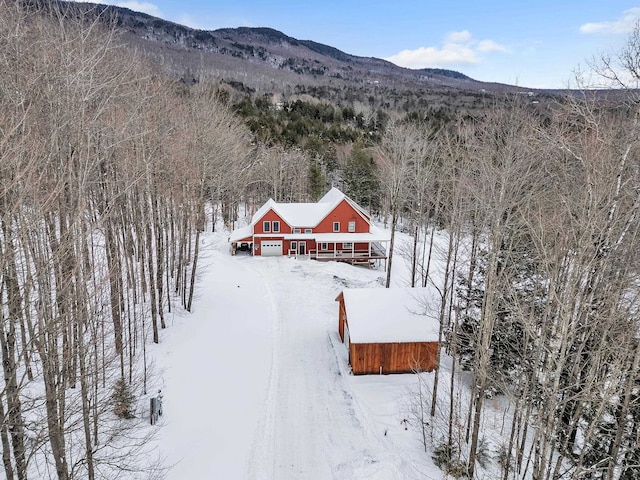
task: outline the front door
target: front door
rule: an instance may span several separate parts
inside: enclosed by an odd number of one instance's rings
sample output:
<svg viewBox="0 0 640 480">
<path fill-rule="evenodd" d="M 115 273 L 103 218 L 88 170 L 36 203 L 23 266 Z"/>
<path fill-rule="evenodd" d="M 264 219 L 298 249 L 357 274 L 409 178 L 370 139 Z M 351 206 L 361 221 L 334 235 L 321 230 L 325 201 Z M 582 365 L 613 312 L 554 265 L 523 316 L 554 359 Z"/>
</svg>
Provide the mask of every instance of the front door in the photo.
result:
<svg viewBox="0 0 640 480">
<path fill-rule="evenodd" d="M 298 254 L 301 255 L 305 255 L 306 253 L 306 242 L 302 241 L 298 243 Z"/>
</svg>

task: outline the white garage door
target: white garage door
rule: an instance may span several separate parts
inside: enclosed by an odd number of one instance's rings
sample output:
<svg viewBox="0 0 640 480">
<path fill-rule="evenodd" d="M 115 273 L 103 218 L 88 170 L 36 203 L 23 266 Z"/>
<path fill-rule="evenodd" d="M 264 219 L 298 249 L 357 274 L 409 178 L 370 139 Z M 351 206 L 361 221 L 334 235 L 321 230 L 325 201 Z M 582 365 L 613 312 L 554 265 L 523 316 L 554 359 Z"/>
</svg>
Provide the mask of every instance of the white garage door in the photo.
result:
<svg viewBox="0 0 640 480">
<path fill-rule="evenodd" d="M 267 241 L 261 241 L 261 256 L 280 256 L 283 254 L 282 247 L 282 241 L 280 240 L 277 241 L 271 240 Z"/>
</svg>

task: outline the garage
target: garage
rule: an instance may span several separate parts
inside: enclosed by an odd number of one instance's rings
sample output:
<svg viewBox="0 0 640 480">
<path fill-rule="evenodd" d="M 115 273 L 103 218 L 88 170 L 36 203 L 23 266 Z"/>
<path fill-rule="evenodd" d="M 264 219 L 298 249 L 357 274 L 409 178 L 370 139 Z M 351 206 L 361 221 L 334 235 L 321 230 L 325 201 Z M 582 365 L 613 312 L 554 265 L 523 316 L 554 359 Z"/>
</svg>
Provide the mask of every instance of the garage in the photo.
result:
<svg viewBox="0 0 640 480">
<path fill-rule="evenodd" d="M 266 241 L 261 241 L 261 256 L 282 256 L 283 252 L 282 245 L 282 240 L 270 240 Z"/>
</svg>

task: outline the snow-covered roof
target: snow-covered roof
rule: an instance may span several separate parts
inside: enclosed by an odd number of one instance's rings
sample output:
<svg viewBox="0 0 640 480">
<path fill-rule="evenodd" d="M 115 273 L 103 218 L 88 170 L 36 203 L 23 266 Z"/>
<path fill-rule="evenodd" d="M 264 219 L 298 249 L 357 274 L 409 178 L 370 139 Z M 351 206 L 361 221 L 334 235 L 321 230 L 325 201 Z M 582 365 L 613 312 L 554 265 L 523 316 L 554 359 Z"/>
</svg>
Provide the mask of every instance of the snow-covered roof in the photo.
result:
<svg viewBox="0 0 640 480">
<path fill-rule="evenodd" d="M 342 200 L 345 196 L 340 190 L 333 186 L 317 203 L 337 203 Z"/>
<path fill-rule="evenodd" d="M 317 226 L 342 200 L 346 200 L 353 208 L 366 218 L 370 218 L 365 210 L 338 189 L 334 187 L 316 203 L 280 203 L 270 199 L 253 215 L 251 223 L 253 225 L 261 219 L 270 209 L 276 213 L 289 225 L 296 228 L 313 227 Z"/>
<path fill-rule="evenodd" d="M 338 204 L 344 199 L 357 211 L 362 215 L 368 218 L 370 217 L 366 210 L 350 198 L 348 197 L 335 187 L 332 187 L 317 203 L 325 203 L 334 205 L 334 206 Z"/>
<path fill-rule="evenodd" d="M 372 232 L 336 233 L 322 233 L 304 234 L 300 235 L 300 238 L 313 238 L 317 242 L 337 243 L 350 242 L 386 242 L 390 241 L 390 233 L 375 228 L 376 232 Z M 295 235 L 285 235 L 285 239 L 294 239 Z"/>
<path fill-rule="evenodd" d="M 438 315 L 440 300 L 434 288 L 345 288 L 342 293 L 344 300 L 351 343 L 431 342 L 438 341 L 439 329 Z"/>
<path fill-rule="evenodd" d="M 255 213 L 252 217 L 251 224 L 250 223 L 251 227 L 253 225 L 261 218 L 271 209 L 275 207 L 276 203 L 273 199 L 269 198 Z"/>
<path fill-rule="evenodd" d="M 327 204 L 317 203 L 278 203 L 274 209 L 291 227 L 315 227 L 329 212 Z"/>
<path fill-rule="evenodd" d="M 321 203 L 277 203 L 273 199 L 269 199 L 252 217 L 251 225 L 255 225 L 269 210 L 273 210 L 288 224 L 292 227 L 314 227 L 334 208 L 333 204 Z"/>
<path fill-rule="evenodd" d="M 251 238 L 253 234 L 253 229 L 252 225 L 248 225 L 237 229 L 233 231 L 229 238 L 229 242 L 237 242 L 244 239 Z"/>
</svg>

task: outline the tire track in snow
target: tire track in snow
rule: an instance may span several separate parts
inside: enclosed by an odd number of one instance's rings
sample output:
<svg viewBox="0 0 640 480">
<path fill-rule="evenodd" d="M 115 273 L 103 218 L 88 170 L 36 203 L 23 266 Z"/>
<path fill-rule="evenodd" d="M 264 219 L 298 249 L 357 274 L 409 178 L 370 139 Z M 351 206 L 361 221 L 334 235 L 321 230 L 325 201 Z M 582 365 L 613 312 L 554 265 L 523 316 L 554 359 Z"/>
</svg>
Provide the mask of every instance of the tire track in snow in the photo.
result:
<svg viewBox="0 0 640 480">
<path fill-rule="evenodd" d="M 262 278 L 270 308 L 269 322 L 270 362 L 266 396 L 264 402 L 264 413 L 258 424 L 249 456 L 247 467 L 247 479 L 252 480 L 269 480 L 274 478 L 274 444 L 276 416 L 276 403 L 278 399 L 278 387 L 281 367 L 280 348 L 281 325 L 282 321 L 277 302 L 269 283 L 256 268 L 249 268 L 253 273 L 258 275 Z"/>
<path fill-rule="evenodd" d="M 314 387 L 305 366 L 309 363 L 307 359 L 317 356 L 307 351 L 308 343 L 302 340 L 308 329 L 308 325 L 296 325 L 296 318 L 303 322 L 306 310 L 295 294 L 301 289 L 292 287 L 286 259 L 254 259 L 253 265 L 256 275 L 261 277 L 269 296 L 272 329 L 270 341 L 272 346 L 270 372 L 263 419 L 258 426 L 249 462 L 248 473 L 251 480 L 274 479 L 317 479 L 331 478 L 327 465 L 322 463 L 324 456 L 318 454 L 322 447 L 318 442 L 312 425 L 317 403 L 308 399 Z M 282 295 L 282 291 L 290 291 L 294 296 Z"/>
<path fill-rule="evenodd" d="M 321 276 L 331 276 L 318 264 L 284 258 L 283 259 L 253 259 L 251 266 L 264 282 L 271 304 L 271 320 L 274 326 L 270 340 L 272 347 L 269 386 L 265 403 L 265 414 L 257 429 L 248 469 L 251 480 L 274 479 L 342 479 L 375 478 L 386 479 L 405 478 L 401 473 L 407 471 L 404 458 L 388 449 L 389 445 L 381 439 L 382 431 L 377 435 L 370 419 L 357 400 L 352 397 L 347 379 L 331 339 L 331 335 L 336 309 L 334 299 L 341 287 Z"/>
</svg>

